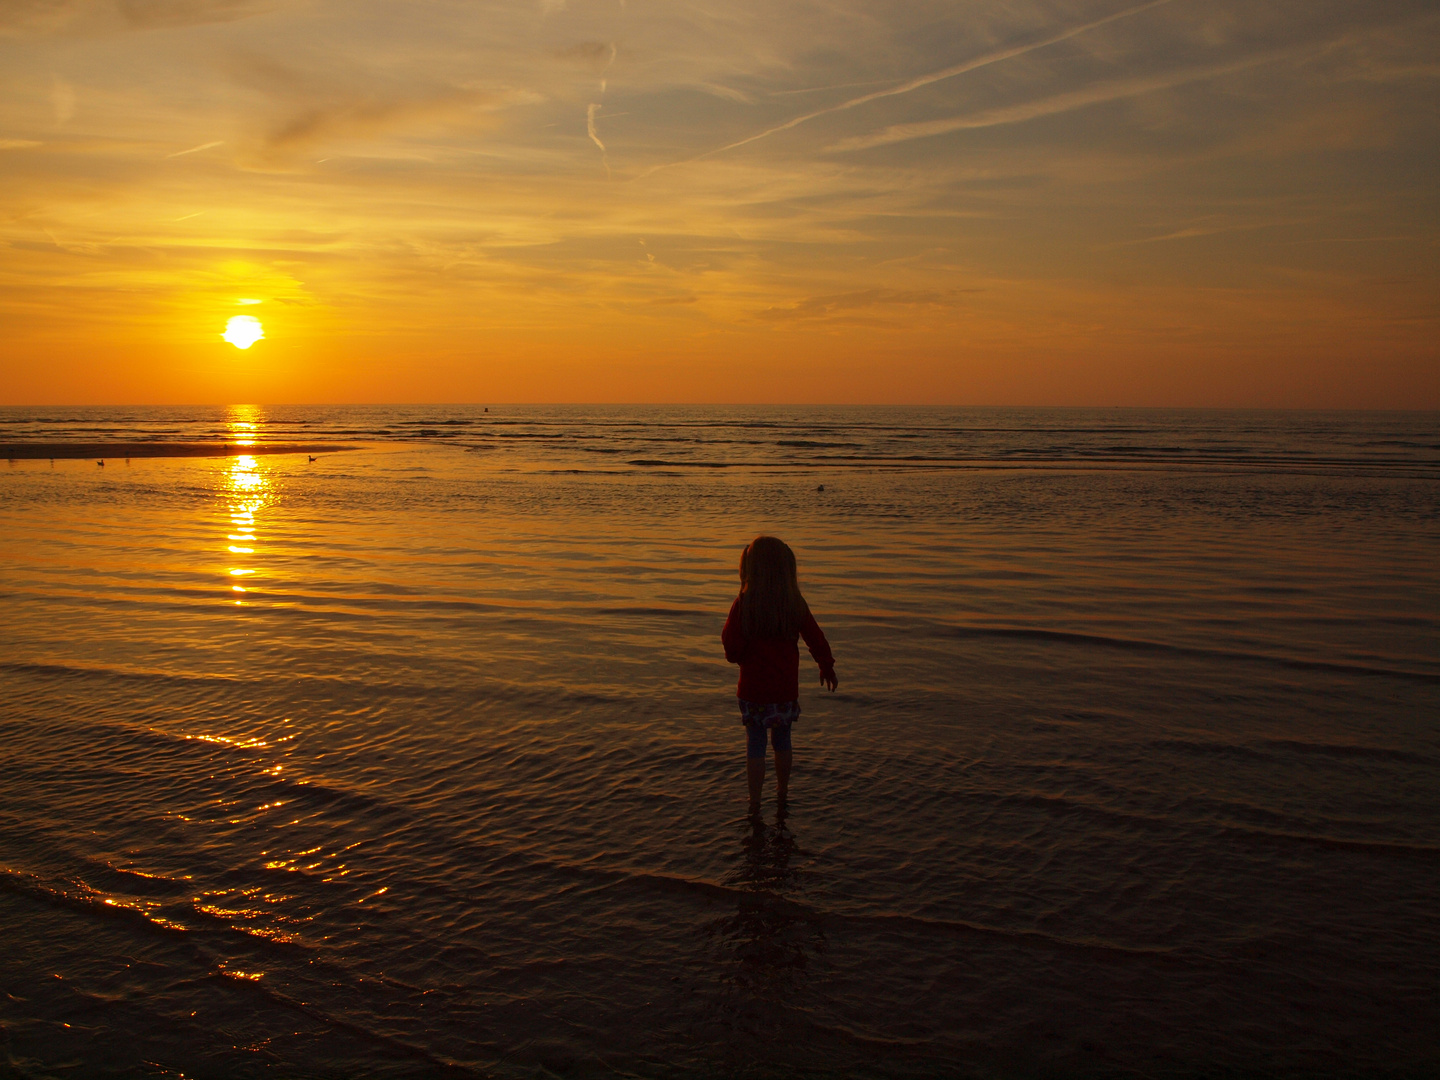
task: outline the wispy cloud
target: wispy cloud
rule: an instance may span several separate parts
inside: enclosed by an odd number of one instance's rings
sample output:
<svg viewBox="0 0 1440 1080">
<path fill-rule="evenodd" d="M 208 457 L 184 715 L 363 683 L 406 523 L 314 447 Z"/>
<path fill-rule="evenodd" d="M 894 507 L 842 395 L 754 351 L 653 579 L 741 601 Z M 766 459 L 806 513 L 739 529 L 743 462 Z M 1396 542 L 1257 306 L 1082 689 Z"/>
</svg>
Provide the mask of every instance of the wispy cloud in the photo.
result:
<svg viewBox="0 0 1440 1080">
<path fill-rule="evenodd" d="M 213 23 L 232 22 L 271 10 L 277 5 L 273 0 L 117 0 L 117 6 L 121 14 L 131 25 L 142 28 L 180 27 Z"/>
<path fill-rule="evenodd" d="M 223 140 L 217 140 L 204 143 L 179 151 L 166 155 L 167 158 L 174 158 L 192 154 L 223 145 Z"/>
<path fill-rule="evenodd" d="M 1106 82 L 1028 102 L 935 120 L 892 125 L 878 132 L 839 140 L 829 148 L 835 151 L 856 151 L 916 139 L 932 137 L 957 131 L 1021 123 L 1100 104 L 1134 97 L 1222 76 L 1258 66 L 1293 54 L 1293 50 L 1285 50 L 1228 63 Z"/>
<path fill-rule="evenodd" d="M 232 22 L 272 10 L 279 6 L 280 0 L 0 0 L 0 33 L 12 35 L 57 32 L 80 26 L 91 32 L 113 29 L 117 23 L 133 30 L 183 27 Z"/>
<path fill-rule="evenodd" d="M 769 307 L 759 312 L 757 318 L 768 320 L 817 319 L 864 311 L 908 309 L 943 306 L 953 302 L 956 293 L 933 290 L 905 290 L 872 288 L 844 293 L 807 297 L 787 305 Z"/>
<path fill-rule="evenodd" d="M 587 106 L 586 119 L 586 125 L 588 137 L 600 150 L 603 154 L 606 149 L 596 130 L 596 116 L 602 106 L 598 103 L 591 103 Z"/>
<path fill-rule="evenodd" d="M 809 87 L 771 90 L 769 96 L 777 98 L 791 96 L 796 96 L 827 92 L 842 89 L 851 89 L 861 86 L 871 86 L 879 84 L 880 80 L 868 80 L 860 82 L 851 82 Z"/>
<path fill-rule="evenodd" d="M 51 98 L 56 126 L 63 125 L 74 117 L 77 107 L 77 94 L 73 85 L 69 81 L 55 74 L 52 78 L 52 87 Z"/>
<path fill-rule="evenodd" d="M 700 83 L 699 88 L 712 95 L 729 100 L 744 104 L 751 104 L 756 99 L 751 95 L 737 89 L 716 83 Z"/>
<path fill-rule="evenodd" d="M 1147 0 L 1147 2 L 1065 30 L 1039 40 L 1003 49 L 907 80 L 901 83 L 804 114 L 688 160 L 696 160 L 742 147 L 824 116 L 853 109 L 875 101 L 900 95 L 1041 49 L 1049 47 L 1123 19 L 1129 18 L 1171 2 L 1171 0 Z"/>
<path fill-rule="evenodd" d="M 1231 233 L 1250 232 L 1258 230 L 1290 227 L 1314 223 L 1312 219 L 1288 218 L 1256 222 L 1219 224 L 1200 224 L 1189 226 L 1162 234 L 1138 239 L 1118 242 L 1109 246 L 1116 247 L 1136 246 L 1200 238 Z"/>
<path fill-rule="evenodd" d="M 592 40 L 578 43 L 556 51 L 554 55 L 560 60 L 589 67 L 600 73 L 607 69 L 617 56 L 617 46 L 612 42 Z"/>
<path fill-rule="evenodd" d="M 608 53 L 599 71 L 600 76 L 599 89 L 602 101 L 589 103 L 586 112 L 586 128 L 588 137 L 601 152 L 602 160 L 607 177 L 611 174 L 606 148 L 597 131 L 596 118 L 603 105 L 603 99 L 607 89 L 608 81 L 604 76 L 616 58 L 618 50 L 611 42 L 608 47 Z"/>
<path fill-rule="evenodd" d="M 299 109 L 272 126 L 262 139 L 261 152 L 269 156 L 311 151 L 331 141 L 366 140 L 401 131 L 464 119 L 479 110 L 496 109 L 517 99 L 501 91 L 458 88 L 447 88 L 395 99 L 371 98 L 331 101 Z"/>
</svg>

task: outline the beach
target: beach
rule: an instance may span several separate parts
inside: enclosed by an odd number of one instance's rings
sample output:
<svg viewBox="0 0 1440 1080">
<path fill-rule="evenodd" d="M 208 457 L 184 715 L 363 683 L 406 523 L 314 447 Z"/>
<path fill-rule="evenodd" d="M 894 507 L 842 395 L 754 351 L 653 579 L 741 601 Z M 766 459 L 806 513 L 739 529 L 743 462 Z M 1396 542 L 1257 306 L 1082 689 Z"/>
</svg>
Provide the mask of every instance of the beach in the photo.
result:
<svg viewBox="0 0 1440 1080">
<path fill-rule="evenodd" d="M 72 444 L 119 467 L 20 454 L 0 473 L 0 574 L 7 610 L 0 667 L 0 889 L 4 1054 L 20 1075 L 927 1076 L 1421 1074 L 1433 1063 L 1440 742 L 1440 429 L 1434 415 L 1137 410 L 664 407 L 293 407 L 281 409 L 0 411 L 4 446 Z M 790 813 L 778 819 L 769 788 L 758 827 L 745 819 L 744 736 L 719 638 L 744 543 L 771 531 L 796 549 L 804 594 L 834 648 L 841 688 L 826 694 L 803 650 Z M 228 447 L 222 456 L 131 456 L 98 445 Z"/>
</svg>

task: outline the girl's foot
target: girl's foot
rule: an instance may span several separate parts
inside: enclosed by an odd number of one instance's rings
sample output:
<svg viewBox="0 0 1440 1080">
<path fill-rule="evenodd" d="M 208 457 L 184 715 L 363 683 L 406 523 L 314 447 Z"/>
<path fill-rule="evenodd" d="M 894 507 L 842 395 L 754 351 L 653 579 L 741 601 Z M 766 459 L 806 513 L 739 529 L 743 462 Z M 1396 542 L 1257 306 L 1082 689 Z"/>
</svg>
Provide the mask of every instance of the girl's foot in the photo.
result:
<svg viewBox="0 0 1440 1080">
<path fill-rule="evenodd" d="M 748 816 L 752 818 L 760 816 L 760 804 L 758 800 L 751 800 L 748 805 Z"/>
</svg>

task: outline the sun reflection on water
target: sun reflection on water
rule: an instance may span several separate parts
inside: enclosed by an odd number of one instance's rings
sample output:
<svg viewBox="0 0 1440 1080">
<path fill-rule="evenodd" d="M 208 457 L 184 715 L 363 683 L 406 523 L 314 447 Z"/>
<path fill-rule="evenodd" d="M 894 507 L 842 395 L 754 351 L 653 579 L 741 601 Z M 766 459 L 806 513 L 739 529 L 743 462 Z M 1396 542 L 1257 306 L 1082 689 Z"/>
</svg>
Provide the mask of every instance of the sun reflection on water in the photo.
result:
<svg viewBox="0 0 1440 1080">
<path fill-rule="evenodd" d="M 254 446 L 260 426 L 260 411 L 258 407 L 249 405 L 232 406 L 228 423 L 230 431 L 229 442 L 240 447 Z"/>
<path fill-rule="evenodd" d="M 232 558 L 253 556 L 258 550 L 256 531 L 256 514 L 266 506 L 269 480 L 253 455 L 240 454 L 229 463 L 226 479 L 230 497 L 230 531 L 226 535 L 226 551 Z M 256 567 L 242 564 L 228 567 L 228 574 L 232 579 L 244 579 L 256 573 Z M 237 594 L 245 594 L 249 591 L 245 585 L 236 582 L 231 585 L 231 591 Z M 243 606 L 244 600 L 237 597 L 234 604 Z"/>
</svg>

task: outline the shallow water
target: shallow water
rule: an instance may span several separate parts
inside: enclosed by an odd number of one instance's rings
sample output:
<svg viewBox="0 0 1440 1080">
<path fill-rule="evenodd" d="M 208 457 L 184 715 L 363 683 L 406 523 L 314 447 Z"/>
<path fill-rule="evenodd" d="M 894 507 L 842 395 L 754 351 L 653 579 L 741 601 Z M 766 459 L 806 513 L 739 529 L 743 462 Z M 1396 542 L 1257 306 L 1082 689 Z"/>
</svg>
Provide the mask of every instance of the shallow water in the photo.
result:
<svg viewBox="0 0 1440 1080">
<path fill-rule="evenodd" d="M 1425 1072 L 1436 1066 L 1440 764 L 1440 423 L 1434 415 L 1023 410 L 524 409 L 0 410 L 6 438 L 350 438 L 363 448 L 338 455 L 15 463 L 0 470 L 0 588 L 6 612 L 0 668 L 0 1013 L 6 1062 L 19 1075 L 509 1075 L 935 1075 Z M 764 529 L 796 547 L 805 591 L 837 654 L 840 692 L 827 695 L 804 667 L 791 814 L 753 829 L 743 818 L 743 734 L 718 639 L 741 545 Z"/>
</svg>

